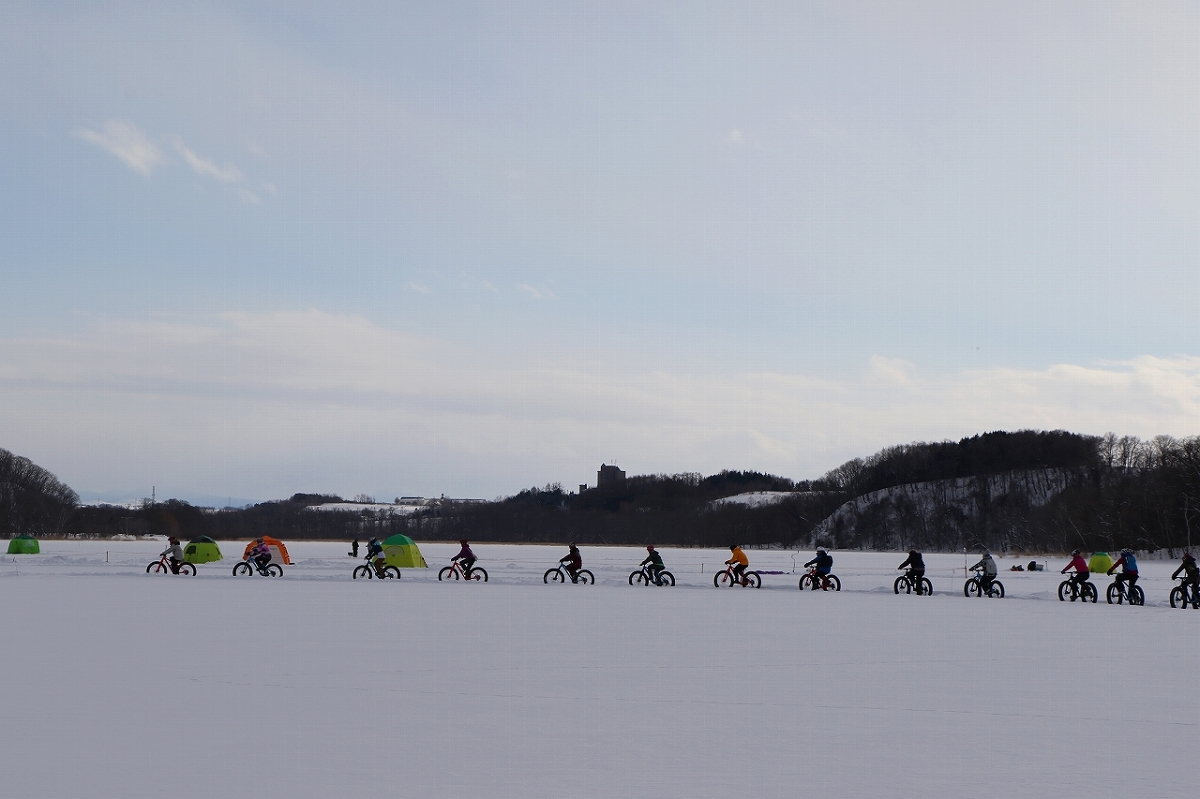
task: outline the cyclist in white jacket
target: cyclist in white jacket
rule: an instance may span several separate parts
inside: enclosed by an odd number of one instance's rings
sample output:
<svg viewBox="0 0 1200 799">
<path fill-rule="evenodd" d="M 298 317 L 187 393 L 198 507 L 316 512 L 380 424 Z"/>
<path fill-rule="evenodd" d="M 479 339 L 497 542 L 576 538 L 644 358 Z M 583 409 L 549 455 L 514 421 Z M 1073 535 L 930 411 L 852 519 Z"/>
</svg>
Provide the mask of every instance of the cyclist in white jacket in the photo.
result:
<svg viewBox="0 0 1200 799">
<path fill-rule="evenodd" d="M 982 570 L 981 579 L 983 592 L 986 594 L 990 589 L 993 582 L 998 576 L 998 568 L 996 563 L 990 552 L 985 548 L 981 548 L 981 559 L 978 563 L 971 567 L 971 570 Z"/>
</svg>

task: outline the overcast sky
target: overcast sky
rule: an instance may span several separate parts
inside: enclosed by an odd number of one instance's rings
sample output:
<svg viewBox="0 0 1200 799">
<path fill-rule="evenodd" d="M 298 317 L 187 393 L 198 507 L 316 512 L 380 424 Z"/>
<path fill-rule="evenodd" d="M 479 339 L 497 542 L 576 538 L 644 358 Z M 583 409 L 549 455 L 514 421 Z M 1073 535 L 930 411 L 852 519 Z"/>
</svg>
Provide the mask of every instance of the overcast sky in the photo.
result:
<svg viewBox="0 0 1200 799">
<path fill-rule="evenodd" d="M 491 2 L 27 3 L 0 3 L 0 447 L 34 459 L 81 492 L 264 500 L 302 491 L 491 497 L 550 482 L 592 483 L 602 461 L 639 473 L 755 469 L 804 479 L 891 444 L 1025 428 L 1179 436 L 1200 433 L 1200 7 L 1195 3 L 802 3 Z"/>
</svg>

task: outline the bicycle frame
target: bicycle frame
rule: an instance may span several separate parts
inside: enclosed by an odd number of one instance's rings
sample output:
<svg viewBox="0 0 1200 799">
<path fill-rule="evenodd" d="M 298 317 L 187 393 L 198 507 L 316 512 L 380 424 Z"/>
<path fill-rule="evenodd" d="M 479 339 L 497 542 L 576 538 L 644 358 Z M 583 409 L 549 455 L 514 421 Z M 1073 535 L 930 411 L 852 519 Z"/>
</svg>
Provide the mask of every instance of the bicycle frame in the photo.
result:
<svg viewBox="0 0 1200 799">
<path fill-rule="evenodd" d="M 809 567 L 807 574 L 815 580 L 819 580 L 819 587 L 823 590 L 828 590 L 830 583 L 828 574 L 823 574 L 819 572 L 816 565 Z"/>
</svg>

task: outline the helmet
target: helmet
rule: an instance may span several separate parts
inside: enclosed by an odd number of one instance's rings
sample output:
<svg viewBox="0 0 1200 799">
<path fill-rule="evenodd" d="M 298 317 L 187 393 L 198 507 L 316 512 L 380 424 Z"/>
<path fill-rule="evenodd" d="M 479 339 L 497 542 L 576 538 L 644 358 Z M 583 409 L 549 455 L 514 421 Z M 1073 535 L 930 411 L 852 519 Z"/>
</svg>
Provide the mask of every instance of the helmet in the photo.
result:
<svg viewBox="0 0 1200 799">
<path fill-rule="evenodd" d="M 1125 557 L 1132 556 L 1134 553 L 1132 549 L 1126 548 L 1121 550 L 1121 555 Z"/>
<path fill-rule="evenodd" d="M 818 548 L 815 553 L 821 555 L 826 554 L 826 550 L 823 548 Z"/>
<path fill-rule="evenodd" d="M 463 538 L 465 539 L 460 539 L 459 543 L 462 545 L 466 545 L 468 543 L 467 539 Z"/>
<path fill-rule="evenodd" d="M 1078 549 L 1074 549 L 1071 553 L 1072 556 L 1077 556 L 1081 555 L 1081 551 Z"/>
<path fill-rule="evenodd" d="M 649 551 L 653 551 L 655 549 L 654 545 L 647 545 L 646 549 Z"/>
<path fill-rule="evenodd" d="M 728 548 L 731 550 L 733 550 L 737 548 L 737 545 L 732 543 L 731 543 Z"/>
<path fill-rule="evenodd" d="M 908 552 L 908 554 L 912 555 L 913 554 L 918 554 L 918 551 L 914 549 L 910 549 Z"/>
<path fill-rule="evenodd" d="M 1195 561 L 1196 559 L 1189 551 L 1182 556 L 1182 560 L 1189 561 Z"/>
<path fill-rule="evenodd" d="M 176 544 L 180 542 L 178 538 L 174 536 L 170 536 L 168 540 L 168 542 L 172 544 Z"/>
<path fill-rule="evenodd" d="M 573 550 L 577 549 L 577 544 L 573 542 L 569 544 L 569 549 Z"/>
</svg>

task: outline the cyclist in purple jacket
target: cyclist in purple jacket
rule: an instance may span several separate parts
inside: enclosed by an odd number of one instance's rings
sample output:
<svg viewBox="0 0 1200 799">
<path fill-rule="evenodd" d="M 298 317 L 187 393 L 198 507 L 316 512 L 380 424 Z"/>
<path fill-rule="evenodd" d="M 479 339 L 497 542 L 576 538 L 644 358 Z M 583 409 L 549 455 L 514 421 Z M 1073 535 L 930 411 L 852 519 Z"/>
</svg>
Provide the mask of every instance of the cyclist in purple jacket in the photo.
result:
<svg viewBox="0 0 1200 799">
<path fill-rule="evenodd" d="M 470 579 L 471 570 L 477 559 L 470 547 L 469 542 L 465 539 L 460 539 L 460 552 L 452 558 L 452 562 L 457 560 L 462 565 L 464 572 L 464 578 Z"/>
</svg>

